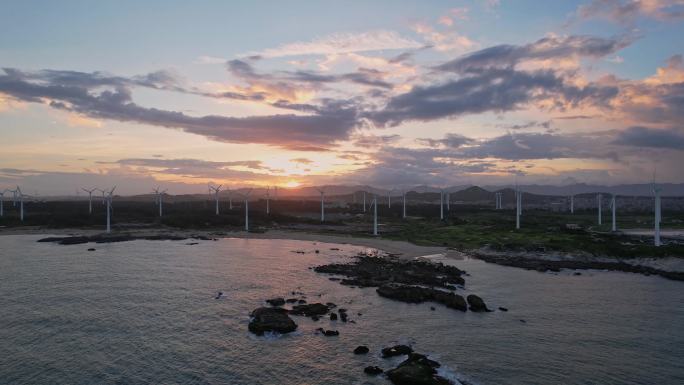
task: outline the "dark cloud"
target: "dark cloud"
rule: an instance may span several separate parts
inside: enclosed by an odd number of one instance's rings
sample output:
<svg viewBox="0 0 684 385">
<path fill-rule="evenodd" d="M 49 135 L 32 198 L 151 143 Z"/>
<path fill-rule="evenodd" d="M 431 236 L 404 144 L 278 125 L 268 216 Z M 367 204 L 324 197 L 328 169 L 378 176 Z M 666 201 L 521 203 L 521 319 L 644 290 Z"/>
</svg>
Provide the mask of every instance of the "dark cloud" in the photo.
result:
<svg viewBox="0 0 684 385">
<path fill-rule="evenodd" d="M 290 162 L 301 164 L 311 164 L 315 163 L 311 160 L 307 158 L 292 158 L 294 159 L 290 159 Z"/>
<path fill-rule="evenodd" d="M 460 73 L 479 73 L 489 68 L 511 68 L 524 61 L 531 60 L 561 59 L 571 57 L 582 57 L 599 58 L 613 53 L 631 44 L 632 40 L 625 37 L 611 39 L 589 36 L 570 36 L 566 37 L 547 37 L 526 45 L 500 45 L 487 48 L 442 64 L 435 68 L 441 71 Z"/>
<path fill-rule="evenodd" d="M 643 17 L 651 18 L 659 20 L 679 20 L 684 19 L 684 3 L 680 0 L 594 0 L 589 3 L 579 6 L 576 15 L 580 19 L 603 18 L 622 24 L 630 24 L 635 22 L 638 18 Z"/>
<path fill-rule="evenodd" d="M 181 112 L 142 107 L 133 102 L 130 89 L 120 84 L 98 92 L 92 84 L 77 84 L 69 80 L 65 84 L 47 81 L 40 75 L 35 79 L 32 75 L 5 69 L 4 74 L 0 73 L 0 91 L 17 99 L 30 102 L 38 102 L 49 101 L 49 105 L 54 108 L 75 112 L 96 118 L 139 123 L 178 129 L 207 137 L 213 140 L 238 143 L 259 143 L 294 149 L 326 148 L 336 141 L 346 139 L 358 122 L 357 113 L 351 103 L 345 101 L 340 103 L 326 102 L 320 106 L 311 107 L 317 113 L 313 115 L 298 115 L 290 114 L 244 117 L 239 118 L 213 115 L 196 117 L 187 115 Z"/>
<path fill-rule="evenodd" d="M 401 136 L 396 134 L 392 135 L 384 135 L 380 136 L 372 135 L 361 135 L 354 137 L 354 144 L 359 147 L 370 148 L 377 148 L 390 145 L 396 142 L 401 139 Z"/>
<path fill-rule="evenodd" d="M 532 128 L 539 128 L 550 129 L 552 123 L 551 119 L 546 121 L 531 121 L 521 124 L 498 124 L 497 127 L 512 130 L 518 130 Z"/>
<path fill-rule="evenodd" d="M 660 129 L 635 126 L 620 132 L 617 136 L 613 143 L 621 145 L 641 147 L 646 147 L 666 149 L 684 150 L 684 129 Z"/>
<path fill-rule="evenodd" d="M 410 120 L 427 121 L 473 113 L 479 113 L 491 111 L 500 112 L 518 109 L 531 102 L 550 99 L 560 109 L 570 106 L 577 106 L 583 102 L 590 102 L 595 105 L 600 105 L 613 98 L 618 92 L 617 87 L 591 84 L 581 88 L 571 84 L 566 84 L 563 78 L 550 70 L 522 71 L 511 69 L 489 69 L 476 74 L 432 86 L 417 86 L 408 92 L 391 98 L 384 109 L 367 115 L 370 120 L 381 126 L 395 126 Z"/>
</svg>

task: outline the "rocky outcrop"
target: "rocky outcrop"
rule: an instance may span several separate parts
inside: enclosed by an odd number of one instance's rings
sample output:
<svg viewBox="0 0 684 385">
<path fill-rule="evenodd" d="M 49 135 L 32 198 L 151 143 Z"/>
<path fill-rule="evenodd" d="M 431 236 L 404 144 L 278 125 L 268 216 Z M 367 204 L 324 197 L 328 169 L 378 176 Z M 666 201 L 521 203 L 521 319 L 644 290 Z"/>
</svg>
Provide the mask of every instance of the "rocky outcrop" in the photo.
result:
<svg viewBox="0 0 684 385">
<path fill-rule="evenodd" d="M 455 267 L 424 261 L 416 260 L 406 261 L 390 258 L 384 258 L 361 256 L 352 264 L 333 264 L 314 267 L 315 272 L 330 274 L 342 275 L 348 277 L 339 281 L 345 285 L 361 287 L 376 287 L 391 283 L 399 283 L 409 285 L 419 285 L 454 289 L 454 285 L 461 285 L 465 283 L 461 276 L 464 272 Z"/>
<path fill-rule="evenodd" d="M 368 374 L 369 375 L 375 376 L 380 374 L 383 373 L 383 370 L 377 366 L 368 366 L 364 368 L 364 373 Z"/>
<path fill-rule="evenodd" d="M 369 352 L 369 348 L 366 346 L 358 346 L 354 349 L 353 353 L 357 355 L 370 353 Z"/>
<path fill-rule="evenodd" d="M 417 353 L 411 353 L 408 358 L 397 366 L 397 367 L 386 372 L 387 377 L 393 384 L 398 385 L 454 385 L 451 381 L 437 375 L 437 369 L 441 365 L 435 361 L 429 359 L 425 356 Z"/>
<path fill-rule="evenodd" d="M 282 306 L 285 304 L 285 300 L 282 298 L 272 298 L 265 301 L 270 305 L 276 307 Z"/>
<path fill-rule="evenodd" d="M 250 315 L 252 318 L 248 326 L 249 331 L 258 335 L 262 335 L 266 332 L 289 333 L 294 331 L 297 329 L 297 325 L 288 315 L 287 310 L 280 308 L 274 308 L 262 307 L 254 310 Z"/>
<path fill-rule="evenodd" d="M 291 309 L 290 314 L 296 315 L 309 316 L 307 317 L 316 316 L 318 317 L 327 314 L 330 309 L 327 305 L 319 303 L 315 303 L 311 304 L 305 304 L 293 306 L 292 311 Z"/>
<path fill-rule="evenodd" d="M 474 312 L 488 312 L 490 311 L 487 307 L 483 300 L 478 296 L 473 294 L 467 296 L 467 300 L 469 307 L 470 310 Z"/>
<path fill-rule="evenodd" d="M 402 355 L 407 355 L 413 352 L 413 350 L 410 346 L 404 345 L 395 345 L 395 346 L 384 348 L 381 350 L 382 356 L 383 358 L 387 358 Z"/>
<path fill-rule="evenodd" d="M 380 296 L 404 302 L 411 303 L 436 302 L 452 309 L 463 311 L 467 310 L 466 302 L 462 296 L 454 293 L 441 290 L 416 286 L 393 284 L 386 284 L 375 290 Z"/>
</svg>

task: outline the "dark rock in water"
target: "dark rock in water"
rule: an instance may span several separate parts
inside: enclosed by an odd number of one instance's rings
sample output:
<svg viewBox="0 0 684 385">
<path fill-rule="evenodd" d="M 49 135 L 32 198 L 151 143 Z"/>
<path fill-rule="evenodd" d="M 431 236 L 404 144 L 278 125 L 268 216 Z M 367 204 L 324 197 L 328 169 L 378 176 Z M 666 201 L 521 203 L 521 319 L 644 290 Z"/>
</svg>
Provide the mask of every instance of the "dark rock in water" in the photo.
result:
<svg viewBox="0 0 684 385">
<path fill-rule="evenodd" d="M 518 320 L 522 323 L 526 323 L 526 320 L 522 319 Z"/>
<path fill-rule="evenodd" d="M 490 311 L 487 307 L 483 300 L 478 296 L 473 294 L 467 296 L 467 301 L 469 305 L 469 309 L 474 312 L 488 312 Z"/>
<path fill-rule="evenodd" d="M 325 315 L 329 310 L 329 306 L 319 303 L 315 303 L 311 304 L 307 304 L 299 305 L 294 306 L 290 313 L 294 315 L 313 316 L 318 316 Z"/>
<path fill-rule="evenodd" d="M 425 356 L 417 353 L 411 353 L 408 358 L 397 366 L 397 368 L 387 371 L 386 375 L 394 385 L 445 385 L 454 384 L 450 381 L 437 375 L 436 369 L 441 365 L 435 361 L 429 359 Z"/>
<path fill-rule="evenodd" d="M 219 299 L 223 296 L 223 292 L 219 291 L 216 296 L 215 299 Z"/>
<path fill-rule="evenodd" d="M 320 317 L 316 315 L 312 315 L 310 318 L 314 321 L 319 321 L 320 319 Z"/>
<path fill-rule="evenodd" d="M 330 315 L 329 316 L 331 321 L 335 321 L 339 318 L 338 317 L 336 313 L 330 313 Z"/>
<path fill-rule="evenodd" d="M 434 306 L 431 306 L 430 309 L 431 311 L 435 311 L 436 310 Z"/>
<path fill-rule="evenodd" d="M 326 307 L 327 305 L 329 309 L 332 309 L 337 307 L 337 305 L 331 302 L 327 302 L 326 305 Z"/>
<path fill-rule="evenodd" d="M 266 300 L 266 302 L 272 306 L 282 306 L 285 304 L 285 300 L 283 298 L 277 297 L 279 298 L 275 298 Z"/>
<path fill-rule="evenodd" d="M 307 302 L 306 300 L 302 299 L 298 300 L 298 303 L 301 304 L 306 304 Z"/>
<path fill-rule="evenodd" d="M 96 251 L 96 249 L 94 248 L 88 248 L 87 251 Z"/>
<path fill-rule="evenodd" d="M 376 287 L 393 282 L 410 285 L 421 285 L 448 288 L 452 288 L 454 284 L 464 284 L 464 279 L 460 276 L 464 273 L 456 267 L 443 265 L 444 264 L 417 260 L 405 261 L 392 258 L 384 258 L 361 256 L 354 263 L 348 264 L 333 264 L 315 267 L 316 272 L 329 274 L 342 275 L 348 277 L 340 282 L 345 285 L 363 287 Z"/>
<path fill-rule="evenodd" d="M 326 330 L 324 333 L 325 336 L 337 336 L 339 335 L 339 331 L 333 330 Z"/>
<path fill-rule="evenodd" d="M 500 311 L 507 312 L 508 310 L 508 308 L 504 307 L 500 307 L 498 308 Z"/>
<path fill-rule="evenodd" d="M 347 322 L 348 320 L 348 316 L 346 312 L 340 311 L 339 312 L 340 320 L 343 322 Z M 340 310 L 342 310 L 341 308 Z"/>
<path fill-rule="evenodd" d="M 196 245 L 200 243 L 197 242 L 188 242 L 190 243 L 186 243 L 186 245 Z"/>
<path fill-rule="evenodd" d="M 330 248 L 331 251 L 338 251 L 341 249 L 337 248 Z"/>
<path fill-rule="evenodd" d="M 354 349 L 353 353 L 358 355 L 361 354 L 366 354 L 369 352 L 369 348 L 366 346 L 358 346 Z"/>
<path fill-rule="evenodd" d="M 262 307 L 254 310 L 251 314 L 252 319 L 249 324 L 248 327 L 251 332 L 258 335 L 262 335 L 266 332 L 289 333 L 294 331 L 297 329 L 297 325 L 287 314 L 287 310 L 280 308 L 272 308 Z"/>
<path fill-rule="evenodd" d="M 583 274 L 580 272 L 574 272 L 573 276 L 574 275 L 576 276 L 580 276 Z"/>
<path fill-rule="evenodd" d="M 368 366 L 364 368 L 364 373 L 375 376 L 380 374 L 383 373 L 383 370 L 377 366 Z"/>
<path fill-rule="evenodd" d="M 285 301 L 288 303 L 295 303 L 299 300 L 296 298 L 289 298 Z"/>
<path fill-rule="evenodd" d="M 466 302 L 462 296 L 453 293 L 435 289 L 422 287 L 396 284 L 386 284 L 375 290 L 380 296 L 408 303 L 420 303 L 430 301 L 442 304 L 450 308 L 463 311 L 467 310 Z"/>
<path fill-rule="evenodd" d="M 319 250 L 315 250 L 316 255 L 317 254 L 321 252 Z"/>
<path fill-rule="evenodd" d="M 410 346 L 404 345 L 395 345 L 395 346 L 384 348 L 381 350 L 382 356 L 383 358 L 387 358 L 402 355 L 407 355 L 413 352 L 412 348 Z"/>
</svg>

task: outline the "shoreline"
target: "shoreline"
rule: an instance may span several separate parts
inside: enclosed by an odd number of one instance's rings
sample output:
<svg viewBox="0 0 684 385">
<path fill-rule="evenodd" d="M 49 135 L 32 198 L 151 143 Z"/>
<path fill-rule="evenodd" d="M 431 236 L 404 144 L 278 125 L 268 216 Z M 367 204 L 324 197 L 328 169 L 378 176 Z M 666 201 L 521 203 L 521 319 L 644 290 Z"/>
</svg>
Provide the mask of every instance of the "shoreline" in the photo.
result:
<svg viewBox="0 0 684 385">
<path fill-rule="evenodd" d="M 372 248 L 403 259 L 411 259 L 436 255 L 442 255 L 447 258 L 456 260 L 468 257 L 499 265 L 541 271 L 557 271 L 561 269 L 580 270 L 605 270 L 627 272 L 649 275 L 656 275 L 669 279 L 684 281 L 684 258 L 669 257 L 665 258 L 641 258 L 623 259 L 592 256 L 586 253 L 541 253 L 506 251 L 496 251 L 484 249 L 459 251 L 439 246 L 421 246 L 404 241 L 367 237 L 361 237 L 345 234 L 322 234 L 303 231 L 281 230 L 271 230 L 264 232 L 222 231 L 217 229 L 205 230 L 189 230 L 157 227 L 153 228 L 135 228 L 125 231 L 107 234 L 95 229 L 79 229 L 75 228 L 53 229 L 37 227 L 33 228 L 0 228 L 0 240 L 3 235 L 41 235 L 58 237 L 54 242 L 59 242 L 59 237 L 74 237 L 74 243 L 101 242 L 120 242 L 140 239 L 155 240 L 210 239 L 222 238 L 292 240 L 351 245 Z"/>
</svg>

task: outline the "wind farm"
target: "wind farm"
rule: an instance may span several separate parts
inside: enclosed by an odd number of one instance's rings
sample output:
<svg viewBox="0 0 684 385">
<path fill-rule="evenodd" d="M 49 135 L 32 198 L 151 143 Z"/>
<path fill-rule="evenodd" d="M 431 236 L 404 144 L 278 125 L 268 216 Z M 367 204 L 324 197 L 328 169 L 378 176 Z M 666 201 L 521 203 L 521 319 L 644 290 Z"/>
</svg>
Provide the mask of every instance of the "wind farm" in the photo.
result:
<svg viewBox="0 0 684 385">
<path fill-rule="evenodd" d="M 486 0 L 262 1 L 142 2 L 4 0 L 0 9 L 0 310 L 0 384 L 461 385 L 525 384 L 562 385 L 682 384 L 684 377 L 684 44 L 684 0 L 571 0 L 550 2 Z"/>
</svg>

